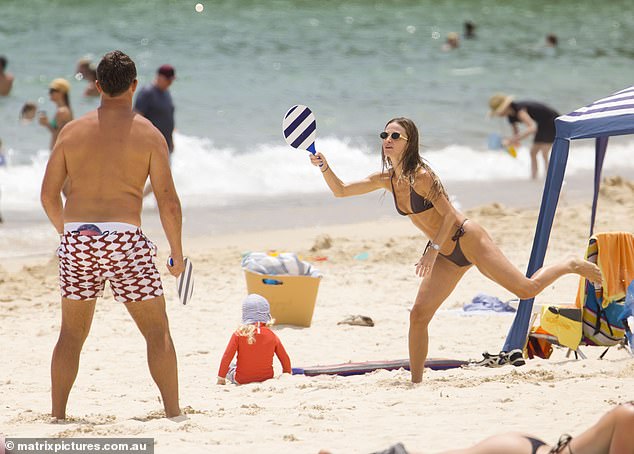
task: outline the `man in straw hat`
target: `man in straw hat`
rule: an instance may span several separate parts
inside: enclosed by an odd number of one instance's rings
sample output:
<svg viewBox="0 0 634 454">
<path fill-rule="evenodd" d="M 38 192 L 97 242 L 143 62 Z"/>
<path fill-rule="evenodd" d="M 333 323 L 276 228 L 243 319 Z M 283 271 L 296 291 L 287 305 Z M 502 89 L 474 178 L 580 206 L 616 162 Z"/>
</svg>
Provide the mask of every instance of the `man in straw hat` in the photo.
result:
<svg viewBox="0 0 634 454">
<path fill-rule="evenodd" d="M 545 104 L 532 101 L 514 101 L 513 97 L 502 93 L 496 93 L 489 100 L 490 116 L 507 117 L 513 129 L 513 135 L 504 141 L 505 146 L 511 145 L 518 147 L 521 140 L 534 135 L 533 143 L 530 150 L 531 164 L 531 178 L 536 180 L 538 172 L 537 156 L 541 154 L 544 164 L 544 171 L 548 168 L 549 153 L 555 138 L 555 127 L 554 120 L 560 114 Z M 521 121 L 526 127 L 521 133 L 518 125 Z"/>
</svg>

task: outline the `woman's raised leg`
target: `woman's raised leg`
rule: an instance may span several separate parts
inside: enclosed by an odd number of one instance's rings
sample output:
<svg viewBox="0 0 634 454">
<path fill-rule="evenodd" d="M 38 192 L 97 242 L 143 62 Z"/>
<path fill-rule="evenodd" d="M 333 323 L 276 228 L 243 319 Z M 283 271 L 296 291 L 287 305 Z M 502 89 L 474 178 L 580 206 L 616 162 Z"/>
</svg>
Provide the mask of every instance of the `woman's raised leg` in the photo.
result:
<svg viewBox="0 0 634 454">
<path fill-rule="evenodd" d="M 470 259 L 484 275 L 513 293 L 522 299 L 532 298 L 557 279 L 566 274 L 577 274 L 584 277 L 592 282 L 601 282 L 601 274 L 599 269 L 596 265 L 581 258 L 569 258 L 558 263 L 540 268 L 529 278 L 519 271 L 506 257 L 482 228 L 476 225 L 470 233 L 474 236 L 461 242 L 468 259 Z"/>
</svg>

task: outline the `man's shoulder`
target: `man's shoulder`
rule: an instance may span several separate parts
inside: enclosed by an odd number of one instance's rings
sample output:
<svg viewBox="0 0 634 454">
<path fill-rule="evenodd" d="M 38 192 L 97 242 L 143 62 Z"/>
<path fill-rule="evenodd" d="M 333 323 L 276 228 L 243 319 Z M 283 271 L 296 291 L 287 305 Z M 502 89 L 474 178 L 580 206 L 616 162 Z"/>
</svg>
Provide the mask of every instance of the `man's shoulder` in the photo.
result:
<svg viewBox="0 0 634 454">
<path fill-rule="evenodd" d="M 70 122 L 69 121 L 68 125 L 73 124 L 86 124 L 99 121 L 98 120 L 98 112 L 95 108 L 95 110 L 90 111 L 74 119 Z"/>
<path fill-rule="evenodd" d="M 146 96 L 151 95 L 156 91 L 154 85 L 150 84 L 142 87 L 141 88 L 139 91 L 139 95 L 142 95 Z"/>
<path fill-rule="evenodd" d="M 145 117 L 141 112 L 135 111 L 134 113 L 133 120 L 133 125 L 142 128 L 148 128 L 155 129 L 153 125 L 149 119 Z"/>
<path fill-rule="evenodd" d="M 71 120 L 67 123 L 64 126 L 60 131 L 59 140 L 68 140 L 71 138 L 77 138 L 91 132 L 97 126 L 98 118 L 95 110 L 85 114 L 80 117 Z"/>
<path fill-rule="evenodd" d="M 135 112 L 133 119 L 133 127 L 135 132 L 144 136 L 148 139 L 155 141 L 159 143 L 164 140 L 163 136 L 157 128 L 153 124 L 149 119 L 145 117 L 139 112 Z"/>
</svg>

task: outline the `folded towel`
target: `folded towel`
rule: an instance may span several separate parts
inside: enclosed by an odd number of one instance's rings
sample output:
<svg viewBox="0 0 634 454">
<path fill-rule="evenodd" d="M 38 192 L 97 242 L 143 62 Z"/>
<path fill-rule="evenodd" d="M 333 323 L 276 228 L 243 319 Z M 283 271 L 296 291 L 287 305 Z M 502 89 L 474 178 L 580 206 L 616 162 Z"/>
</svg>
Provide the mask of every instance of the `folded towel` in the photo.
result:
<svg viewBox="0 0 634 454">
<path fill-rule="evenodd" d="M 601 271 L 603 281 L 601 285 L 595 285 L 597 299 L 601 299 L 602 307 L 607 307 L 611 302 L 620 300 L 625 297 L 627 287 L 634 278 L 634 235 L 628 232 L 606 232 L 597 234 L 592 237 L 586 253 L 586 259 L 598 265 Z M 581 277 L 577 298 L 577 306 L 581 307 L 584 300 L 585 286 L 585 279 Z"/>
<path fill-rule="evenodd" d="M 627 287 L 634 278 L 634 235 L 628 232 L 612 232 L 597 234 L 596 236 L 598 244 L 598 265 L 602 272 L 603 284 L 603 303 L 604 307 L 610 302 L 621 299 L 625 296 Z"/>
<path fill-rule="evenodd" d="M 296 253 L 290 252 L 282 253 L 277 256 L 271 256 L 263 252 L 251 252 L 243 257 L 242 262 L 242 267 L 259 274 L 276 275 L 300 275 L 316 277 L 322 277 L 322 274 L 309 263 L 299 259 Z"/>
</svg>

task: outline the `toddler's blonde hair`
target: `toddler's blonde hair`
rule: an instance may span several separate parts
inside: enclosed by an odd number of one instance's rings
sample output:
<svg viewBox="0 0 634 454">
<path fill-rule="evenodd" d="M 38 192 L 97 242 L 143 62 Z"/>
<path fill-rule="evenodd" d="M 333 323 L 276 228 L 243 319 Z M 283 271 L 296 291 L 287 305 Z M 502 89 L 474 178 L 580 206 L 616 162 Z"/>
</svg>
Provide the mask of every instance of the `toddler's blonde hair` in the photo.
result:
<svg viewBox="0 0 634 454">
<path fill-rule="evenodd" d="M 271 319 L 268 323 L 263 323 L 259 322 L 254 324 L 243 324 L 238 327 L 235 332 L 238 336 L 247 337 L 247 343 L 251 345 L 255 343 L 255 333 L 260 329 L 258 323 L 267 327 L 269 327 L 274 324 L 275 319 Z"/>
</svg>

